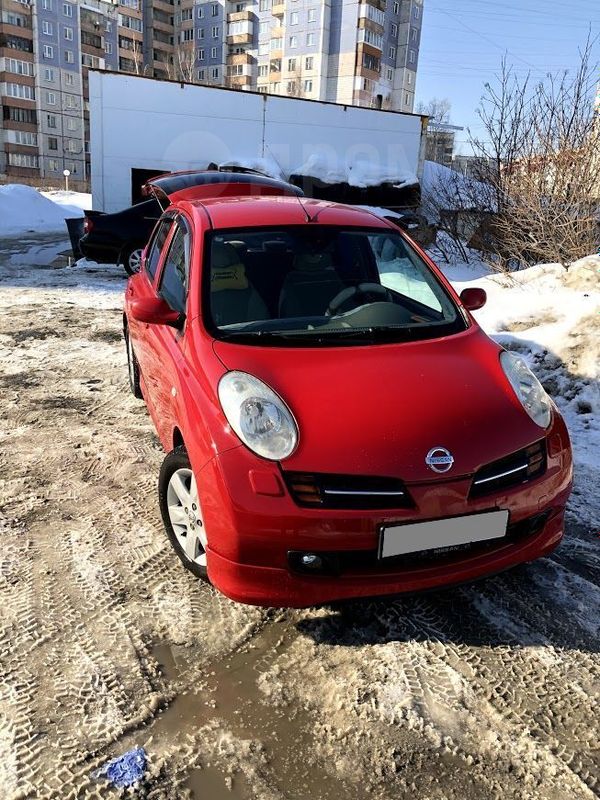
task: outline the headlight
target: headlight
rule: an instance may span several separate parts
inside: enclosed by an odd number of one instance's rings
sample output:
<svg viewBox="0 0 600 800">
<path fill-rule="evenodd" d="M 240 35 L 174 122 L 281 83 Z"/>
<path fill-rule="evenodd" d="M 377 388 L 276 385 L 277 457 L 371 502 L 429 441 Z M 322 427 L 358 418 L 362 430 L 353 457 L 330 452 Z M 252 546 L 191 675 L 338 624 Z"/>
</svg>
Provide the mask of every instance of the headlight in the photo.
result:
<svg viewBox="0 0 600 800">
<path fill-rule="evenodd" d="M 534 422 L 542 428 L 547 428 L 551 420 L 551 409 L 550 400 L 543 387 L 522 358 L 508 351 L 503 351 L 500 356 L 501 365 L 513 389 L 524 408 Z"/>
<path fill-rule="evenodd" d="M 221 406 L 229 423 L 242 442 L 258 455 L 271 460 L 280 460 L 286 458 L 295 450 L 298 440 L 298 432 L 296 423 L 290 411 L 282 399 L 262 381 L 244 372 L 233 371 L 224 375 L 219 382 L 218 391 Z"/>
</svg>

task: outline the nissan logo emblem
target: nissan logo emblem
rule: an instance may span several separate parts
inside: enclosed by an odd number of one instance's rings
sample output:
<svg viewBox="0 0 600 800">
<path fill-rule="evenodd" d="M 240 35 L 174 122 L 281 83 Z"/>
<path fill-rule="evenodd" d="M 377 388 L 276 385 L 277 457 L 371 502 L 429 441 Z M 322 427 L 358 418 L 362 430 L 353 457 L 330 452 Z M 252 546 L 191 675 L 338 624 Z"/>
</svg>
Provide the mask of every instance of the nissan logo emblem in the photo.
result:
<svg viewBox="0 0 600 800">
<path fill-rule="evenodd" d="M 444 473 L 450 470 L 454 463 L 454 459 L 450 452 L 446 448 L 440 447 L 433 447 L 426 455 L 425 462 L 432 470 L 438 473 Z"/>
</svg>

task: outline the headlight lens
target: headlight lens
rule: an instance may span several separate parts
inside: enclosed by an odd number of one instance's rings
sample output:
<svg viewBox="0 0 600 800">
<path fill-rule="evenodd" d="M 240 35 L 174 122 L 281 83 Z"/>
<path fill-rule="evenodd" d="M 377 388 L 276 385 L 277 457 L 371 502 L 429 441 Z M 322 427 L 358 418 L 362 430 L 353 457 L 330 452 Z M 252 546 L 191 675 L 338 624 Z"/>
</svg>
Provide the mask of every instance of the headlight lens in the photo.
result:
<svg viewBox="0 0 600 800">
<path fill-rule="evenodd" d="M 282 399 L 264 383 L 255 377 L 243 372 L 233 371 L 224 375 L 219 382 L 218 391 L 220 402 L 224 413 L 229 423 L 242 442 L 258 455 L 271 460 L 281 460 L 289 456 L 295 450 L 298 440 L 298 429 L 292 414 Z"/>
<path fill-rule="evenodd" d="M 500 356 L 501 365 L 512 387 L 524 408 L 534 422 L 542 428 L 547 428 L 551 420 L 551 406 L 549 398 L 539 381 L 521 357 L 507 351 L 503 351 Z"/>
</svg>

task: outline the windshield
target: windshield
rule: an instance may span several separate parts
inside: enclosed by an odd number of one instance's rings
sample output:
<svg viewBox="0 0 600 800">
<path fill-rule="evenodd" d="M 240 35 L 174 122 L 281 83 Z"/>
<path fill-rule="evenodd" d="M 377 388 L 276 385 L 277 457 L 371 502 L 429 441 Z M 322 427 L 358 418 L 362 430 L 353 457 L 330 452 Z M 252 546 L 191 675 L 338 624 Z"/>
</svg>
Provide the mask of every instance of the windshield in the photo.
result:
<svg viewBox="0 0 600 800">
<path fill-rule="evenodd" d="M 208 246 L 205 316 L 209 327 L 217 338 L 264 344 L 294 341 L 306 345 L 317 343 L 369 343 L 375 341 L 402 341 L 436 337 L 464 330 L 465 322 L 447 293 L 426 264 L 398 232 L 381 229 L 346 229 L 305 225 L 288 228 L 221 231 L 211 235 Z"/>
</svg>

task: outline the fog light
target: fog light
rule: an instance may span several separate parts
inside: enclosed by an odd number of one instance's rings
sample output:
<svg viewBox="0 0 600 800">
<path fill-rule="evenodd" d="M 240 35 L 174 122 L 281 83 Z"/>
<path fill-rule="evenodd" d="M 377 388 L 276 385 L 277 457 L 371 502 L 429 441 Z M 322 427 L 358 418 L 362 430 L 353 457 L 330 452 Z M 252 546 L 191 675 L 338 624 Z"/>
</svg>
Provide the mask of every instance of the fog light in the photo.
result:
<svg viewBox="0 0 600 800">
<path fill-rule="evenodd" d="M 313 569 L 322 569 L 322 559 L 316 554 L 307 553 L 300 556 L 300 561 L 303 567 Z"/>
</svg>

